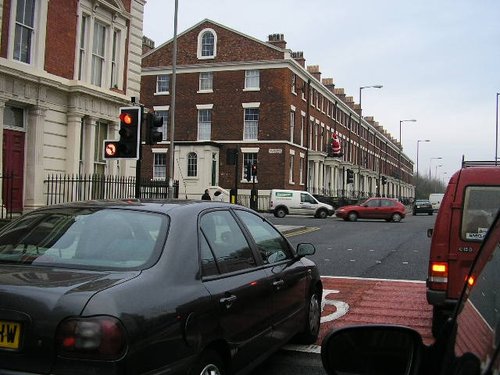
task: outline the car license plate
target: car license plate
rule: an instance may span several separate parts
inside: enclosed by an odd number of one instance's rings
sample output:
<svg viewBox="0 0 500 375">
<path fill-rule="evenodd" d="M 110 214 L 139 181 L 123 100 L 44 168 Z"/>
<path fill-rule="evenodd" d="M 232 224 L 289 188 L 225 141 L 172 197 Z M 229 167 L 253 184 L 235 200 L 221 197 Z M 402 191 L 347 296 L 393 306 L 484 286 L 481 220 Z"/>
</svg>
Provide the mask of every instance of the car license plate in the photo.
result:
<svg viewBox="0 0 500 375">
<path fill-rule="evenodd" d="M 20 340 L 21 334 L 21 324 L 13 322 L 0 320 L 0 349 L 12 349 L 16 350 L 19 349 Z"/>
</svg>

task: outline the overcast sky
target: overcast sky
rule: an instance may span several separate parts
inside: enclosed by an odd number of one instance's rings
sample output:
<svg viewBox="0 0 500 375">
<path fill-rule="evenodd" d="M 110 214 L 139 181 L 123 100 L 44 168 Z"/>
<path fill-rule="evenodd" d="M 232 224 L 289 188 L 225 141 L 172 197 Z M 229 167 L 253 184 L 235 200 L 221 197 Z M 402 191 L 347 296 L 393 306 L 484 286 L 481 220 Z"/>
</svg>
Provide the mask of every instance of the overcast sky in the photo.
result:
<svg viewBox="0 0 500 375">
<path fill-rule="evenodd" d="M 430 139 L 429 143 L 419 143 L 419 174 L 431 172 L 446 181 L 460 166 L 462 155 L 468 160 L 495 160 L 496 93 L 500 92 L 500 0 L 494 0 L 228 0 L 178 0 L 178 34 L 207 18 L 235 30 L 266 42 L 269 34 L 284 34 L 288 49 L 304 52 L 307 65 L 319 65 L 323 78 L 333 78 L 337 88 L 341 87 L 358 103 L 360 86 L 382 84 L 383 89 L 362 89 L 363 116 L 372 116 L 398 140 L 401 120 L 414 119 L 418 121 L 402 123 L 403 150 L 416 164 L 417 140 Z M 173 38 L 175 0 L 147 0 L 144 18 L 144 35 L 154 40 L 157 46 Z M 430 160 L 439 157 L 443 160 Z"/>
</svg>

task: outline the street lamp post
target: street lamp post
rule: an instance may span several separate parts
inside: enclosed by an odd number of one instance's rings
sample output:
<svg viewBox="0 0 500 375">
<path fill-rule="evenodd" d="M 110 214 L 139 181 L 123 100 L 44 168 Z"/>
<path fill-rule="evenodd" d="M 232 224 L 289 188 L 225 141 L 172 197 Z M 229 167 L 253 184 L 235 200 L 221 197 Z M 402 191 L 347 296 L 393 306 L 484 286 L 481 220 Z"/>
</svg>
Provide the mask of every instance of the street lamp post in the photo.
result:
<svg viewBox="0 0 500 375">
<path fill-rule="evenodd" d="M 398 157 L 398 197 L 401 202 L 401 186 L 402 174 L 401 163 L 402 143 L 402 123 L 407 122 L 415 122 L 418 120 L 414 119 L 407 119 L 403 120 L 399 120 L 399 137 L 400 149 Z"/>
<path fill-rule="evenodd" d="M 178 13 L 178 0 L 175 0 L 174 19 L 174 33 L 173 40 L 172 63 L 172 69 L 171 104 L 170 113 L 171 117 L 170 132 L 170 152 L 169 154 L 170 158 L 169 162 L 170 166 L 168 176 L 168 185 L 169 183 L 168 195 L 169 199 L 174 197 L 174 191 L 173 187 L 174 183 L 175 151 L 174 136 L 175 132 L 176 104 L 176 80 L 177 72 L 176 74 L 177 66 L 177 35 Z"/>
<path fill-rule="evenodd" d="M 498 134 L 499 128 L 498 130 L 499 114 L 499 99 L 500 93 L 496 93 L 496 122 L 495 141 L 495 165 L 497 165 L 498 161 Z"/>
<path fill-rule="evenodd" d="M 415 200 L 417 197 L 417 187 L 419 176 L 419 143 L 422 142 L 430 142 L 429 138 L 424 140 L 417 140 L 417 144 L 416 161 L 416 169 L 415 188 Z"/>
<path fill-rule="evenodd" d="M 432 165 L 432 160 L 441 160 L 444 158 L 440 157 L 432 157 L 431 159 L 430 157 L 429 170 L 429 179 L 432 179 L 431 167 Z"/>
<path fill-rule="evenodd" d="M 362 91 L 363 89 L 374 88 L 378 89 L 383 88 L 383 85 L 368 85 L 366 86 L 361 86 L 359 89 L 359 106 L 360 110 L 359 117 L 359 130 L 360 138 L 361 138 L 362 116 L 362 105 L 361 107 L 362 99 Z M 357 185 L 358 189 L 358 199 L 360 195 L 361 183 L 361 141 L 359 141 L 359 150 L 358 155 L 360 156 L 358 159 L 358 181 Z"/>
</svg>

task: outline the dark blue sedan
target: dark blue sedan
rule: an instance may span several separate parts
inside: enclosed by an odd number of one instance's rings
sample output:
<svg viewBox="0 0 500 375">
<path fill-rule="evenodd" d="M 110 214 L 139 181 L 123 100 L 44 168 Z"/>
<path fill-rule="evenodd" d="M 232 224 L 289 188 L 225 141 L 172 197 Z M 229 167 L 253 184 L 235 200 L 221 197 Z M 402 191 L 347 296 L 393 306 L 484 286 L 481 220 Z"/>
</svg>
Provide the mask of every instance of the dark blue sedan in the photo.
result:
<svg viewBox="0 0 500 375">
<path fill-rule="evenodd" d="M 216 202 L 187 201 L 147 202 L 133 201 L 87 202 L 54 206 L 36 210 L 7 225 L 0 233 L 0 373 L 93 374 L 222 374 L 252 368 L 293 338 L 305 343 L 315 342 L 319 332 L 322 286 L 317 268 L 306 256 L 315 253 L 313 244 L 300 244 L 295 250 L 277 229 L 255 212 L 240 206 Z"/>
</svg>

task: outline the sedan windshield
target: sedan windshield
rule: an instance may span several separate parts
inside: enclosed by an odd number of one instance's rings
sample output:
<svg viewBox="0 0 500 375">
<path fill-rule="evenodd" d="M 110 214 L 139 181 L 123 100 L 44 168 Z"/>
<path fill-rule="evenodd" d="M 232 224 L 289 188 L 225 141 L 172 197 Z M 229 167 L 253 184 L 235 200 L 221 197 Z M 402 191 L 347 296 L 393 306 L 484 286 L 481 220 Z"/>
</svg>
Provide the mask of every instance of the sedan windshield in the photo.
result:
<svg viewBox="0 0 500 375">
<path fill-rule="evenodd" d="M 136 269 L 147 265 L 152 262 L 154 251 L 163 240 L 167 225 L 167 218 L 162 215 L 137 211 L 117 209 L 86 209 L 64 208 L 31 213 L 5 227 L 0 233 L 0 263 L 40 265 L 85 268 L 119 268 Z"/>
</svg>

